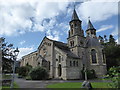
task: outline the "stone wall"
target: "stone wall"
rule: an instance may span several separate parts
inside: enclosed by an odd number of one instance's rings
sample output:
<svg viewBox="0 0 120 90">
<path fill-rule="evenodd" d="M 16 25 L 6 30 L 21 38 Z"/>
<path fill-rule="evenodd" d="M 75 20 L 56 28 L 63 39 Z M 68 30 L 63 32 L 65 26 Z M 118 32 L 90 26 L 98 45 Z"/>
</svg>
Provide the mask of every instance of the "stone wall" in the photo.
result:
<svg viewBox="0 0 120 90">
<path fill-rule="evenodd" d="M 34 52 L 33 52 L 25 56 L 23 56 L 20 62 L 20 66 L 26 66 L 27 64 L 33 66 L 31 67 L 36 67 L 37 65 L 36 61 L 37 55 L 37 51 L 36 51 Z"/>
<path fill-rule="evenodd" d="M 87 68 L 90 69 L 94 69 L 97 77 L 101 77 L 106 74 L 107 70 L 106 69 L 106 63 L 103 63 L 103 59 L 102 48 L 98 47 L 91 47 L 89 48 L 88 48 L 86 52 L 87 60 Z M 95 64 L 92 63 L 91 50 L 94 49 L 96 50 L 96 57 L 97 63 Z"/>
<path fill-rule="evenodd" d="M 81 79 L 81 75 L 82 65 L 82 61 L 79 59 L 67 58 L 67 72 L 66 70 L 67 75 L 67 79 Z M 73 64 L 71 67 L 70 62 L 71 61 L 78 61 L 78 67 L 77 65 L 73 66 Z"/>
</svg>

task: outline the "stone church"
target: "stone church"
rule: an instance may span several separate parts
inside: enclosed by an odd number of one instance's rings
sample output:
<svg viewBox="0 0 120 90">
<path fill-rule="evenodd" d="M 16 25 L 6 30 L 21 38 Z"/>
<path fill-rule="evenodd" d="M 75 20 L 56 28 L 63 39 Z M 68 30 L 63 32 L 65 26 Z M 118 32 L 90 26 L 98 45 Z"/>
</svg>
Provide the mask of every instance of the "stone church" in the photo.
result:
<svg viewBox="0 0 120 90">
<path fill-rule="evenodd" d="M 81 79 L 81 71 L 83 68 L 83 66 L 90 70 L 95 70 L 96 76 L 99 77 L 106 74 L 106 60 L 102 45 L 101 45 L 97 36 L 96 35 L 96 30 L 89 19 L 88 24 L 86 32 L 86 36 L 84 36 L 84 32 L 81 25 L 82 23 L 83 22 L 79 19 L 75 9 L 74 9 L 70 23 L 69 21 L 70 29 L 68 33 L 67 43 L 64 43 L 59 41 L 55 41 L 50 39 L 45 36 L 39 46 L 37 50 L 37 51 L 31 53 L 22 57 L 21 64 L 21 66 L 30 65 L 34 66 L 32 67 L 40 66 L 45 67 L 49 73 L 49 77 L 51 78 L 68 80 L 69 79 Z"/>
</svg>

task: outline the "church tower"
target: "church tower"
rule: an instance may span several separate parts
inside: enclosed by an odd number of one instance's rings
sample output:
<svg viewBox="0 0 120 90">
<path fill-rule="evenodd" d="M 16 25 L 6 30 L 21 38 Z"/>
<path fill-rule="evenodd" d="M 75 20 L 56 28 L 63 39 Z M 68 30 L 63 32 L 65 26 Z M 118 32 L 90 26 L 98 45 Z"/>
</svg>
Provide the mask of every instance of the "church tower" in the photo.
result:
<svg viewBox="0 0 120 90">
<path fill-rule="evenodd" d="M 86 32 L 88 38 L 89 37 L 96 38 L 96 30 L 92 24 L 90 20 L 89 18 L 88 25 Z"/>
<path fill-rule="evenodd" d="M 81 24 L 82 22 L 78 17 L 78 16 L 75 9 L 74 8 L 71 21 L 69 23 L 70 27 L 68 39 L 68 45 L 71 51 L 78 56 L 80 56 L 81 51 L 80 53 L 80 47 L 82 47 L 84 43 L 84 32 L 83 32 Z"/>
</svg>

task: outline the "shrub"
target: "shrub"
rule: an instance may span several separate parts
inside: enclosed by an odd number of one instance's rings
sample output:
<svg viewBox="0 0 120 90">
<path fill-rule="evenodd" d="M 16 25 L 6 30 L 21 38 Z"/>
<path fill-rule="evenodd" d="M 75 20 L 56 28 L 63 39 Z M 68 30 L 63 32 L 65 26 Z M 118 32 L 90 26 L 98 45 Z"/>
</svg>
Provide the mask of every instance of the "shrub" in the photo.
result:
<svg viewBox="0 0 120 90">
<path fill-rule="evenodd" d="M 45 68 L 39 67 L 35 67 L 37 68 L 33 68 L 30 72 L 29 74 L 32 80 L 40 80 L 47 79 L 48 78 L 48 74 Z"/>
<path fill-rule="evenodd" d="M 120 66 L 116 67 L 111 67 L 109 70 L 107 75 L 106 75 L 112 82 L 113 83 L 109 84 L 112 88 L 120 88 Z"/>
<path fill-rule="evenodd" d="M 18 75 L 23 77 L 27 76 L 29 72 L 31 69 L 31 67 L 29 66 L 24 66 L 20 67 L 18 71 Z"/>
</svg>

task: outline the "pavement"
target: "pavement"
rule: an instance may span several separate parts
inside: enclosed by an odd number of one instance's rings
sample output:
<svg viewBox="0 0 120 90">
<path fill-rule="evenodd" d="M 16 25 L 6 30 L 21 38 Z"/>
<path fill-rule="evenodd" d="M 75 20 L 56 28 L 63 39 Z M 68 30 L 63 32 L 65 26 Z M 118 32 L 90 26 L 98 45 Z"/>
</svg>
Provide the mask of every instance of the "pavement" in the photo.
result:
<svg viewBox="0 0 120 90">
<path fill-rule="evenodd" d="M 17 78 L 16 76 L 15 81 L 18 85 L 20 89 L 21 88 L 45 88 L 47 85 L 52 84 L 58 83 L 69 82 L 82 82 L 85 80 L 37 80 L 39 81 L 35 80 L 26 80 L 21 78 Z M 109 82 L 111 81 L 99 80 L 87 80 L 90 82 Z"/>
<path fill-rule="evenodd" d="M 65 82 L 62 80 L 39 80 L 41 81 L 34 80 L 30 80 L 20 79 L 22 78 L 18 79 L 20 78 L 15 78 L 15 82 L 18 84 L 19 88 L 45 88 L 47 85 L 52 84 Z"/>
</svg>

